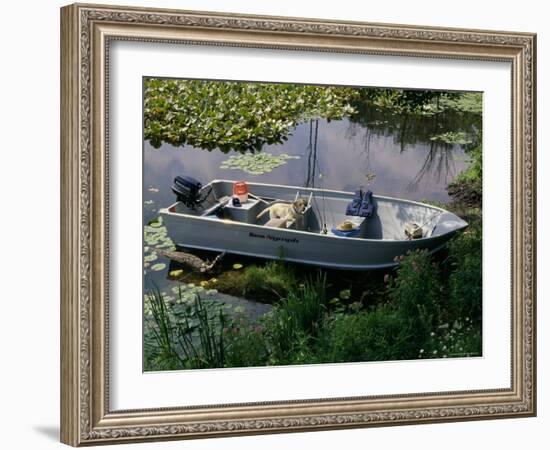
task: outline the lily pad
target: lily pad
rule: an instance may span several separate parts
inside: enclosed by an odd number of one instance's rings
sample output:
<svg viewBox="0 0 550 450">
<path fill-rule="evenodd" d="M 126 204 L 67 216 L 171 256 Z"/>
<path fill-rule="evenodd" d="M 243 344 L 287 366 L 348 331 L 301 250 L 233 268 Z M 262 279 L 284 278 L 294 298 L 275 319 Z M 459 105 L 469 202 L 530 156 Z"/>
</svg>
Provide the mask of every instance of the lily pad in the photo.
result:
<svg viewBox="0 0 550 450">
<path fill-rule="evenodd" d="M 236 264 L 232 264 L 234 265 L 232 266 L 234 270 L 239 270 L 243 268 L 243 265 L 239 263 L 234 263 Z"/>
<path fill-rule="evenodd" d="M 455 132 L 451 131 L 435 135 L 429 138 L 432 141 L 439 142 L 450 145 L 467 145 L 473 142 L 471 138 L 467 133 L 461 131 Z"/>
<path fill-rule="evenodd" d="M 271 172 L 274 169 L 285 164 L 287 160 L 300 158 L 297 156 L 291 156 L 285 153 L 279 155 L 275 155 L 264 152 L 263 153 L 251 154 L 233 155 L 221 163 L 220 169 L 238 169 L 253 175 L 260 175 Z"/>
<path fill-rule="evenodd" d="M 153 253 L 149 254 L 144 257 L 144 262 L 149 263 L 158 259 L 158 258 L 157 254 Z"/>
<path fill-rule="evenodd" d="M 243 152 L 260 150 L 264 144 L 279 144 L 285 141 L 298 123 L 315 118 L 322 118 L 338 120 L 357 111 L 351 105 L 351 100 L 358 95 L 354 88 L 289 84 L 226 82 L 203 80 L 178 80 L 151 78 L 145 81 L 144 94 L 145 139 L 158 149 L 164 141 L 178 147 L 184 144 L 209 150 L 218 149 L 225 153 L 235 150 Z"/>
<path fill-rule="evenodd" d="M 149 220 L 148 226 L 155 228 L 161 227 L 162 225 L 162 217 L 157 217 L 159 218 L 153 219 L 150 222 Z"/>
<path fill-rule="evenodd" d="M 341 299 L 347 300 L 348 299 L 351 297 L 351 291 L 348 289 L 344 290 L 342 290 L 339 295 Z"/>
<path fill-rule="evenodd" d="M 166 264 L 164 263 L 158 263 L 151 266 L 151 270 L 156 271 L 160 271 L 165 269 L 166 268 Z"/>
<path fill-rule="evenodd" d="M 183 270 L 182 269 L 178 269 L 169 272 L 170 277 L 176 278 L 182 275 L 183 274 Z"/>
<path fill-rule="evenodd" d="M 178 292 L 182 292 L 188 287 L 184 284 L 180 284 L 177 286 L 175 286 L 171 289 L 173 293 L 178 294 L 180 293 Z"/>
</svg>

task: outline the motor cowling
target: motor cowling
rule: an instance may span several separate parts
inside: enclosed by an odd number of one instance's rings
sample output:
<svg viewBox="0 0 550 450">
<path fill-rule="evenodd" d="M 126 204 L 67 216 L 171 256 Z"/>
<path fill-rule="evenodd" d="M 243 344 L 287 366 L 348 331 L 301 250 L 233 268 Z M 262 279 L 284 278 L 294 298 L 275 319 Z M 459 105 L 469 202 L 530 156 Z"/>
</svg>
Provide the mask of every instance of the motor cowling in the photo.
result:
<svg viewBox="0 0 550 450">
<path fill-rule="evenodd" d="M 172 190 L 176 196 L 178 201 L 182 202 L 189 207 L 193 207 L 201 203 L 200 193 L 202 188 L 202 183 L 195 179 L 189 176 L 177 176 L 174 180 L 172 187 Z"/>
</svg>

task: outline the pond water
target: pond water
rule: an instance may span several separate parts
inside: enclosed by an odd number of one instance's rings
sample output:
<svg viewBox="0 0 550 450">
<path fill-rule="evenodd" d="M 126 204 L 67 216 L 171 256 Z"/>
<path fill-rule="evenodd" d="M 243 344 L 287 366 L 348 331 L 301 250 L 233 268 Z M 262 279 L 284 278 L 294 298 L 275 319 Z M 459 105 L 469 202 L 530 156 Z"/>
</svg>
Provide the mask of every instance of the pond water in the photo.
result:
<svg viewBox="0 0 550 450">
<path fill-rule="evenodd" d="M 253 175 L 242 170 L 219 168 L 232 155 L 240 155 L 236 152 L 224 153 L 216 149 L 211 151 L 185 146 L 177 148 L 165 143 L 157 150 L 144 141 L 144 181 L 143 192 L 144 208 L 143 221 L 145 225 L 157 217 L 158 209 L 174 203 L 175 197 L 171 190 L 173 179 L 178 175 L 190 175 L 205 184 L 214 179 L 242 180 L 298 186 L 312 186 L 345 191 L 354 191 L 360 187 L 368 187 L 376 194 L 413 200 L 425 200 L 443 202 L 449 201 L 445 186 L 469 164 L 462 145 L 437 144 L 429 138 L 442 131 L 463 131 L 470 126 L 464 116 L 430 117 L 417 117 L 387 113 L 368 114 L 368 110 L 361 116 L 365 119 L 354 122 L 347 118 L 334 121 L 319 120 L 299 124 L 283 144 L 265 145 L 261 152 L 276 155 L 287 154 L 294 157 L 268 173 Z M 156 262 L 166 263 L 166 269 L 157 271 L 146 270 L 144 289 L 156 284 L 161 290 L 170 289 L 176 282 L 168 280 L 169 262 L 161 257 Z M 265 313 L 266 308 L 259 308 L 256 303 L 224 295 L 223 301 L 244 307 L 251 317 Z"/>
</svg>

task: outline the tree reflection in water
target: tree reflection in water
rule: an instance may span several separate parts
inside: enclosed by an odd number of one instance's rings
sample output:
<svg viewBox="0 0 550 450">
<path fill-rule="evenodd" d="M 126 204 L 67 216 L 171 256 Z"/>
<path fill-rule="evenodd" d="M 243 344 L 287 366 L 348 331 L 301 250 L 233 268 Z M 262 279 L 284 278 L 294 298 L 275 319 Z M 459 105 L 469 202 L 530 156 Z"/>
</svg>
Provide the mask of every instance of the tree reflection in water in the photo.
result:
<svg viewBox="0 0 550 450">
<path fill-rule="evenodd" d="M 421 114 L 409 112 L 396 113 L 390 110 L 361 103 L 353 106 L 358 109 L 358 113 L 350 117 L 350 126 L 347 132 L 349 136 L 354 136 L 358 133 L 364 133 L 363 161 L 367 178 L 372 175 L 373 171 L 370 161 L 371 142 L 374 136 L 391 138 L 401 154 L 416 145 L 422 145 L 426 150 L 424 161 L 417 173 L 408 186 L 409 190 L 414 191 L 422 180 L 428 175 L 432 175 L 437 182 L 443 180 L 447 182 L 455 176 L 455 162 L 454 158 L 455 150 L 477 144 L 481 127 L 480 114 L 456 111 L 444 111 L 427 114 Z M 448 142 L 443 142 L 437 137 L 450 131 L 469 138 L 468 142 L 459 144 Z"/>
</svg>

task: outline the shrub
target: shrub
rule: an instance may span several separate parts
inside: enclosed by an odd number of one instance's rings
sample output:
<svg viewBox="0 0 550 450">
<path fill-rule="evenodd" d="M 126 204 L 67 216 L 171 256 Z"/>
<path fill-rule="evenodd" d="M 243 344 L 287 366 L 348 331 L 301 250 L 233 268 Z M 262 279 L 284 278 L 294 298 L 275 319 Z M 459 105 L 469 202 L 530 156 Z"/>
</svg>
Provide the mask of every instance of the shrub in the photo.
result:
<svg viewBox="0 0 550 450">
<path fill-rule="evenodd" d="M 263 328 L 259 325 L 250 324 L 244 319 L 241 320 L 224 329 L 223 331 L 226 337 L 227 347 L 225 363 L 227 367 L 244 367 L 263 366 L 267 364 L 268 358 L 268 351 Z"/>
<path fill-rule="evenodd" d="M 389 289 L 391 298 L 402 319 L 406 321 L 411 321 L 410 325 L 423 327 L 431 325 L 438 317 L 439 313 L 440 282 L 438 268 L 433 264 L 430 255 L 424 250 L 409 251 L 407 255 L 399 257 L 399 265 L 396 270 L 396 277 L 390 280 Z"/>
<path fill-rule="evenodd" d="M 320 275 L 316 280 L 307 280 L 303 285 L 290 288 L 287 297 L 274 307 L 270 314 L 265 317 L 264 322 L 269 343 L 272 363 L 277 364 L 289 363 L 295 356 L 309 354 L 309 348 L 313 340 L 319 333 L 326 307 L 326 278 Z"/>
<path fill-rule="evenodd" d="M 432 332 L 430 339 L 423 348 L 419 349 L 418 358 L 426 358 L 469 357 L 482 355 L 482 336 L 481 323 L 475 323 L 470 319 L 464 319 L 464 321 L 456 320 L 450 325 L 446 323 L 439 326 L 436 331 Z"/>
<path fill-rule="evenodd" d="M 204 301 L 199 296 L 183 301 L 181 290 L 179 301 L 172 302 L 157 291 L 148 295 L 146 306 L 150 317 L 145 338 L 146 370 L 193 368 L 236 367 L 334 362 L 379 361 L 425 358 L 481 355 L 481 224 L 474 222 L 467 231 L 455 237 L 449 244 L 448 257 L 442 265 L 442 274 L 426 251 L 414 251 L 398 258 L 399 264 L 393 277 L 388 278 L 384 302 L 362 310 L 362 302 L 343 305 L 340 298 L 329 310 L 326 294 L 327 288 L 326 276 L 321 274 L 298 285 L 293 270 L 281 262 L 269 263 L 262 267 L 250 266 L 238 275 L 242 288 L 264 290 L 265 294 L 284 291 L 284 296 L 257 325 L 242 317 L 234 318 L 224 315 L 221 303 Z M 344 299 L 350 295 L 349 289 L 339 292 Z"/>
<path fill-rule="evenodd" d="M 405 317 L 402 310 L 394 305 L 382 304 L 368 310 L 357 313 L 333 315 L 326 323 L 326 332 L 321 339 L 320 352 L 320 359 L 325 362 L 383 361 L 409 359 L 416 359 L 421 349 L 429 347 L 430 334 L 428 327 L 422 327 L 422 332 L 418 332 L 411 327 L 411 323 L 415 323 L 419 319 L 414 317 Z"/>
<path fill-rule="evenodd" d="M 482 316 L 482 238 L 481 225 L 475 223 L 467 230 L 453 239 L 449 246 L 450 263 L 452 271 L 449 277 L 449 310 L 454 317 L 463 319 L 470 318 L 476 321 L 480 321 Z"/>
</svg>

